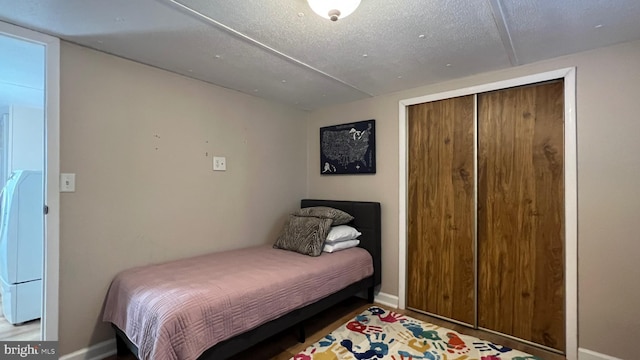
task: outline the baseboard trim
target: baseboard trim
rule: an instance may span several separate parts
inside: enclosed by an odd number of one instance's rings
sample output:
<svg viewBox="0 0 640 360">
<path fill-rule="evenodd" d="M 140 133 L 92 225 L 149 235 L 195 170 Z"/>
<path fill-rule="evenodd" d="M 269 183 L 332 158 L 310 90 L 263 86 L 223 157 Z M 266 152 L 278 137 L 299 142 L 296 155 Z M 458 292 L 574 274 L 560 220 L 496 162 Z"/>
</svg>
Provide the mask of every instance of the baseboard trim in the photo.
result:
<svg viewBox="0 0 640 360">
<path fill-rule="evenodd" d="M 111 339 L 106 341 L 98 343 L 86 348 L 81 349 L 72 353 L 60 357 L 60 360 L 101 360 L 108 357 L 116 354 L 116 343 L 115 339 Z"/>
<path fill-rule="evenodd" d="M 391 307 L 396 308 L 398 308 L 398 300 L 399 302 L 398 296 L 387 294 L 388 293 L 379 292 L 376 296 L 375 294 L 374 302 Z"/>
<path fill-rule="evenodd" d="M 581 360 L 622 360 L 622 359 L 611 356 L 604 354 L 599 353 L 594 351 L 582 348 L 578 348 L 578 359 Z"/>
</svg>

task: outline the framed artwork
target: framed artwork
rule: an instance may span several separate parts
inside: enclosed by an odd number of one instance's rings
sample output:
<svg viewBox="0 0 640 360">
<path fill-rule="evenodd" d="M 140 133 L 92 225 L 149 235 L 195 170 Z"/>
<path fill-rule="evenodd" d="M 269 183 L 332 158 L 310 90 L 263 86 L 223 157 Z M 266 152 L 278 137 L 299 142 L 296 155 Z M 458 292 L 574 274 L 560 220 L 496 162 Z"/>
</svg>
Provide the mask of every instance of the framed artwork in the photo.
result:
<svg viewBox="0 0 640 360">
<path fill-rule="evenodd" d="M 330 126 L 320 128 L 320 171 L 323 175 L 346 174 L 371 174 L 376 173 L 375 140 L 375 119 Z"/>
</svg>

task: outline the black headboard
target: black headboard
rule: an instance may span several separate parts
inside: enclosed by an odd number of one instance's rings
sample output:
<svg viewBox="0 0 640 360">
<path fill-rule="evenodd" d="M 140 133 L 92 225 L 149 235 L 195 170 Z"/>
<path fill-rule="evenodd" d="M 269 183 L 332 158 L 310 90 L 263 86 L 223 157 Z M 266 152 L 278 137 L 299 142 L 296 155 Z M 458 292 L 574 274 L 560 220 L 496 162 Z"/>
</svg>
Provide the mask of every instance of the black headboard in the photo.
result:
<svg viewBox="0 0 640 360">
<path fill-rule="evenodd" d="M 303 199 L 301 202 L 301 208 L 317 206 L 323 206 L 335 208 L 346 212 L 353 216 L 354 220 L 349 224 L 359 230 L 362 234 L 359 238 L 360 242 L 359 247 L 366 249 L 371 255 L 373 259 L 374 273 L 374 286 L 379 285 L 381 281 L 381 220 L 380 203 L 376 202 L 346 201 Z"/>
</svg>

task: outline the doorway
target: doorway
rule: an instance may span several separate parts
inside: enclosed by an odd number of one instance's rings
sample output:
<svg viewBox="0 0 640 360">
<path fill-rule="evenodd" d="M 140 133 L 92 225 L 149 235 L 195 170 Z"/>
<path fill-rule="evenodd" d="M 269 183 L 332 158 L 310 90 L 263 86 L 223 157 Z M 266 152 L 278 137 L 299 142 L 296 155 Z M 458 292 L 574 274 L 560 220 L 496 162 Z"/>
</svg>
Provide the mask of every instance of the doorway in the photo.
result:
<svg viewBox="0 0 640 360">
<path fill-rule="evenodd" d="M 566 225 L 563 232 L 565 241 L 564 266 L 565 279 L 564 284 L 565 301 L 561 305 L 565 308 L 564 325 L 565 333 L 566 355 L 567 359 L 577 359 L 577 353 L 577 173 L 575 95 L 575 68 L 569 68 L 539 74 L 430 95 L 408 99 L 400 100 L 399 123 L 399 140 L 400 144 L 399 159 L 399 276 L 399 308 L 403 309 L 408 306 L 407 291 L 407 281 L 409 277 L 407 263 L 409 249 L 407 240 L 409 229 L 408 224 L 409 200 L 410 193 L 408 183 L 408 151 L 408 120 L 409 108 L 413 105 L 439 101 L 445 99 L 460 98 L 479 93 L 489 92 L 559 79 L 563 79 L 564 85 L 561 90 L 564 94 L 564 105 L 563 109 L 565 122 L 564 137 L 564 153 L 565 165 L 563 170 L 564 180 L 564 217 Z M 471 281 L 470 290 L 478 286 Z M 469 321 L 465 318 L 460 321 L 467 323 Z M 470 319 L 474 318 L 472 312 Z"/>
<path fill-rule="evenodd" d="M 0 298 L 2 303 L 0 315 L 0 341 L 17 341 L 58 340 L 58 310 L 59 174 L 59 39 L 8 24 L 0 22 L 0 186 L 2 190 L 0 206 Z"/>
<path fill-rule="evenodd" d="M 417 104 L 408 107 L 408 173 L 407 307 L 412 310 L 460 322 L 472 328 L 479 328 L 517 338 L 560 353 L 564 352 L 564 208 L 563 83 L 563 79 Z"/>
</svg>

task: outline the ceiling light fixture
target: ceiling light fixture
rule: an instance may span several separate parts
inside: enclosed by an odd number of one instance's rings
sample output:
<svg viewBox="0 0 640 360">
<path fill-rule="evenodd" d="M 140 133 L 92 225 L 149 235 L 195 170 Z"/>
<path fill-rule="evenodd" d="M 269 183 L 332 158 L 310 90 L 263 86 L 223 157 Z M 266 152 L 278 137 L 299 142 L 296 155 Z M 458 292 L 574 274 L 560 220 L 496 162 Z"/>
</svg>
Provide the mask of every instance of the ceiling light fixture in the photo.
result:
<svg viewBox="0 0 640 360">
<path fill-rule="evenodd" d="M 346 17 L 355 11 L 362 0 L 307 0 L 310 7 L 314 12 L 323 17 L 330 20 L 335 21 Z"/>
</svg>

